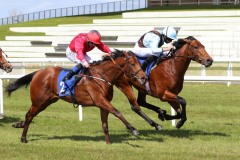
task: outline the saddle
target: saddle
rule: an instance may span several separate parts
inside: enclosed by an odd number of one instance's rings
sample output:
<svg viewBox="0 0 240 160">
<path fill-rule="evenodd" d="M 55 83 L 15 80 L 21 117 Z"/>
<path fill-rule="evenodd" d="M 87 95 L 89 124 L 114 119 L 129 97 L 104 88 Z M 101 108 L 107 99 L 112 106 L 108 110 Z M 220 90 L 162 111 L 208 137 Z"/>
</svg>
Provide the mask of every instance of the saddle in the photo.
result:
<svg viewBox="0 0 240 160">
<path fill-rule="evenodd" d="M 70 69 L 64 69 L 59 73 L 58 80 L 58 92 L 60 97 L 67 96 L 73 96 L 75 95 L 74 86 L 80 81 L 83 76 L 82 76 L 86 71 L 86 69 L 84 68 L 82 69 L 81 69 L 79 73 L 75 75 L 70 79 L 65 81 L 65 82 L 62 81 L 65 76 L 69 73 Z"/>
</svg>

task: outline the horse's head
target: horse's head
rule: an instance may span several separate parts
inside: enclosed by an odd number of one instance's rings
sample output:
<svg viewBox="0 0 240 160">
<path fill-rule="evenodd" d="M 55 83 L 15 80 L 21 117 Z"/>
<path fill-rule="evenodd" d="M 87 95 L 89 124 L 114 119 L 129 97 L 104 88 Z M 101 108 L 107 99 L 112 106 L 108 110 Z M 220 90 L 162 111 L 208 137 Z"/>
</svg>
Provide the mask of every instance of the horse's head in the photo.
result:
<svg viewBox="0 0 240 160">
<path fill-rule="evenodd" d="M 112 54 L 112 58 L 115 59 L 116 57 L 123 56 L 125 60 L 124 61 L 126 67 L 122 69 L 120 65 L 119 68 L 128 78 L 132 78 L 136 80 L 138 80 L 139 83 L 144 84 L 146 82 L 147 78 L 146 74 L 145 73 L 141 68 L 140 63 L 138 61 L 137 57 L 130 51 L 125 51 L 115 50 Z M 114 65 L 118 65 L 117 63 Z M 117 62 L 117 59 L 116 60 Z"/>
<path fill-rule="evenodd" d="M 210 67 L 212 65 L 213 61 L 212 57 L 209 55 L 205 49 L 205 48 L 198 40 L 191 36 L 188 37 L 184 39 L 177 39 L 179 40 L 175 42 L 172 44 L 176 47 L 177 51 L 178 49 L 182 50 L 184 48 L 185 50 L 184 52 L 185 56 L 205 66 L 206 67 Z M 183 46 L 187 45 L 185 49 Z"/>
<path fill-rule="evenodd" d="M 12 66 L 6 59 L 5 55 L 7 54 L 3 55 L 3 53 L 4 53 L 0 47 L 0 68 L 7 72 L 7 73 L 11 72 L 13 67 Z"/>
</svg>

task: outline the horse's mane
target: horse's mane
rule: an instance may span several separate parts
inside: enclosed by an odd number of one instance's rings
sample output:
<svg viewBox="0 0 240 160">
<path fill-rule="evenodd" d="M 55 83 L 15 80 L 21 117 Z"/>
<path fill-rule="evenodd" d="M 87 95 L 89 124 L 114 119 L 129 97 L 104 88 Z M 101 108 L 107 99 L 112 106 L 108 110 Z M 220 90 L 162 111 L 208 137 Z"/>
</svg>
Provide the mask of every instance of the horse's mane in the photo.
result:
<svg viewBox="0 0 240 160">
<path fill-rule="evenodd" d="M 176 48 L 175 51 L 179 49 L 184 45 L 187 43 L 184 39 L 179 39 L 178 40 L 173 42 L 173 46 L 177 47 Z M 191 40 L 189 41 L 196 40 L 193 36 L 192 36 L 189 36 L 186 38 L 185 39 Z"/>
<path fill-rule="evenodd" d="M 120 57 L 124 57 L 123 51 L 116 49 L 111 53 L 111 57 L 109 56 L 104 56 L 103 59 L 98 61 L 94 61 L 91 65 L 96 65 L 101 64 L 101 63 L 106 61 L 111 60 L 111 58 L 115 60 L 116 58 Z M 130 55 L 134 54 L 132 52 L 128 52 L 129 56 Z"/>
</svg>

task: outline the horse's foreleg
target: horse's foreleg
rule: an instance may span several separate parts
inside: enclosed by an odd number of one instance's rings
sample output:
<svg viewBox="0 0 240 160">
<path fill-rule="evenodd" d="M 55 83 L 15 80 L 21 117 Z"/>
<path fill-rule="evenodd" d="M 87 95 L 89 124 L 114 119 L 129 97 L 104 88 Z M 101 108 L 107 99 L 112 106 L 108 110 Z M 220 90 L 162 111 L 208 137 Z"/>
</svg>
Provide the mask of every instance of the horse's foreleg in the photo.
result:
<svg viewBox="0 0 240 160">
<path fill-rule="evenodd" d="M 148 109 L 155 111 L 157 114 L 158 112 L 158 118 L 163 121 L 164 121 L 165 117 L 164 116 L 166 112 L 166 111 L 161 109 L 161 108 L 154 105 L 150 104 L 146 102 L 146 94 L 142 92 L 138 92 L 138 94 L 137 103 L 141 106 Z"/>
<path fill-rule="evenodd" d="M 105 110 L 111 113 L 121 120 L 125 125 L 127 129 L 129 129 L 131 131 L 133 135 L 137 135 L 139 134 L 137 130 L 129 123 L 117 109 L 113 107 L 109 101 L 104 98 L 101 100 L 96 101 L 99 102 L 95 105 L 98 106 L 100 108 Z"/>
<path fill-rule="evenodd" d="M 179 121 L 178 122 L 176 126 L 177 128 L 181 128 L 184 124 L 187 119 L 186 112 L 186 101 L 181 97 L 177 96 L 177 102 L 173 101 L 169 101 L 168 103 L 172 106 L 177 113 L 177 115 L 173 116 L 165 114 L 167 115 L 165 115 L 166 119 L 166 120 L 179 119 L 181 120 Z M 182 106 L 182 110 L 181 111 L 180 105 Z"/>
<path fill-rule="evenodd" d="M 134 136 L 136 136 L 140 133 L 137 131 L 138 130 L 134 128 L 123 116 L 117 109 L 115 109 L 110 113 L 112 113 L 122 121 L 125 125 L 127 129 L 131 131 Z"/>
<path fill-rule="evenodd" d="M 181 128 L 187 119 L 186 112 L 186 102 L 184 98 L 178 96 L 178 98 L 179 102 L 182 107 L 182 115 L 181 120 L 177 123 L 176 127 L 179 128 Z"/>
<path fill-rule="evenodd" d="M 131 105 L 132 110 L 139 115 L 148 122 L 151 126 L 155 127 L 156 130 L 162 130 L 163 128 L 163 127 L 155 122 L 151 119 L 144 113 L 142 111 L 140 108 L 135 106 Z"/>
<path fill-rule="evenodd" d="M 108 116 L 109 112 L 105 110 L 101 109 L 100 108 L 101 114 L 102 128 L 105 135 L 105 139 L 107 144 L 110 144 L 110 139 L 108 127 Z"/>
<path fill-rule="evenodd" d="M 128 99 L 130 103 L 130 105 L 133 111 L 139 115 L 145 120 L 152 126 L 155 127 L 156 130 L 162 130 L 163 128 L 163 127 L 152 120 L 144 113 L 142 111 L 140 108 L 139 104 L 138 104 L 133 91 L 132 86 L 131 88 L 128 84 L 127 86 L 124 84 L 119 83 L 117 87 L 125 94 Z"/>
</svg>

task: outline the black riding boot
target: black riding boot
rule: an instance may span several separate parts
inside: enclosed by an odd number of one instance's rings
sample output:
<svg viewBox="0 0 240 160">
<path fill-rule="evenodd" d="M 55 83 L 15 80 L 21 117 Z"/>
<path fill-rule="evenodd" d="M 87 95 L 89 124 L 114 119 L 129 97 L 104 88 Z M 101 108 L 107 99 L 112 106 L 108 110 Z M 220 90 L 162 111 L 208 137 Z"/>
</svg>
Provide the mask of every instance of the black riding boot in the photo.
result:
<svg viewBox="0 0 240 160">
<path fill-rule="evenodd" d="M 152 55 L 148 57 L 147 58 L 142 64 L 141 67 L 143 71 L 145 71 L 148 65 L 152 62 L 156 60 L 157 60 L 158 57 L 153 55 Z"/>
<path fill-rule="evenodd" d="M 73 76 L 79 72 L 82 68 L 83 67 L 81 63 L 80 63 L 75 66 L 73 68 L 63 79 L 63 81 L 65 81 L 71 79 L 72 77 Z"/>
</svg>

